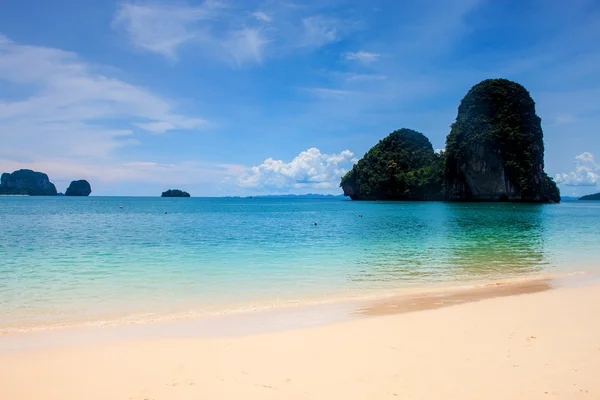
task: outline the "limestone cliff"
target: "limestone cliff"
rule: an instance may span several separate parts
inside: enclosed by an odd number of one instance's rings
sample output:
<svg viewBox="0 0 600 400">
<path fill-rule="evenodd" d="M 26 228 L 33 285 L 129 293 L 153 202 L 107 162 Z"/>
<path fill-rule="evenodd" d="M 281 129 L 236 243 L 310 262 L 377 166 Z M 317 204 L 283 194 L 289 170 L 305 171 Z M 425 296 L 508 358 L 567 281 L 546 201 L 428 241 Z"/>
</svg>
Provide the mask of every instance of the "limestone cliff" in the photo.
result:
<svg viewBox="0 0 600 400">
<path fill-rule="evenodd" d="M 555 183 L 544 171 L 544 144 L 540 118 L 536 115 L 535 104 L 528 91 L 520 84 L 503 79 L 488 79 L 474 86 L 461 101 L 456 120 L 446 141 L 444 176 L 447 199 L 457 201 L 507 201 L 530 202 L 560 202 L 560 194 Z"/>
<path fill-rule="evenodd" d="M 51 183 L 47 175 L 43 173 L 25 169 L 21 169 L 12 173 L 3 173 L 0 179 L 0 195 L 20 195 L 43 196 L 57 196 L 56 186 L 52 183 Z"/>
</svg>

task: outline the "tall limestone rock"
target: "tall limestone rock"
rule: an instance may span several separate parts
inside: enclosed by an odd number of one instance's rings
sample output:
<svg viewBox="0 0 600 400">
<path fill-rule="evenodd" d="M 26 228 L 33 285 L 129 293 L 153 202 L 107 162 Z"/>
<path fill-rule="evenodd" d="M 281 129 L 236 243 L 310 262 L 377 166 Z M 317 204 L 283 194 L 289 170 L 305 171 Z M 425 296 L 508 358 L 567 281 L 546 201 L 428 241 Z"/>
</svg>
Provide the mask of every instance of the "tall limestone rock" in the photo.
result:
<svg viewBox="0 0 600 400">
<path fill-rule="evenodd" d="M 446 141 L 444 176 L 447 199 L 455 201 L 506 201 L 529 202 L 560 202 L 560 194 L 556 184 L 544 171 L 544 144 L 540 118 L 536 115 L 535 104 L 528 91 L 520 84 L 504 79 L 487 79 L 472 87 L 460 103 L 456 120 Z"/>
<path fill-rule="evenodd" d="M 43 196 L 57 196 L 57 191 L 55 185 L 49 181 L 49 179 L 47 175 L 43 173 L 25 169 L 21 169 L 12 173 L 3 173 L 0 179 L 0 195 L 20 195 Z"/>
</svg>

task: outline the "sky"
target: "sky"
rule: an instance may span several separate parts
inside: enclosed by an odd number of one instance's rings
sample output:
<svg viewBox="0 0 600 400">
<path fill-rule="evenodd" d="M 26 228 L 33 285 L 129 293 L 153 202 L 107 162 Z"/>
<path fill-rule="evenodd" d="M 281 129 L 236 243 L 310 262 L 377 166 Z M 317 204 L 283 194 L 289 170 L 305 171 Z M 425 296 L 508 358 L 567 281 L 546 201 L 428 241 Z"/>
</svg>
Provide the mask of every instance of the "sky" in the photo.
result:
<svg viewBox="0 0 600 400">
<path fill-rule="evenodd" d="M 531 92 L 544 131 L 546 172 L 558 182 L 563 195 L 576 196 L 600 191 L 600 3 L 594 0 L 466 0 L 296 1 L 208 0 L 204 1 L 0 0 L 0 173 L 27 168 L 45 172 L 62 192 L 72 179 L 89 179 L 95 195 L 158 195 L 169 187 L 187 190 L 194 196 L 213 196 L 300 193 L 341 193 L 338 180 L 366 151 L 395 129 L 409 128 L 425 133 L 436 149 L 443 149 L 460 100 L 472 86 L 485 78 L 505 78 L 519 82 Z"/>
</svg>

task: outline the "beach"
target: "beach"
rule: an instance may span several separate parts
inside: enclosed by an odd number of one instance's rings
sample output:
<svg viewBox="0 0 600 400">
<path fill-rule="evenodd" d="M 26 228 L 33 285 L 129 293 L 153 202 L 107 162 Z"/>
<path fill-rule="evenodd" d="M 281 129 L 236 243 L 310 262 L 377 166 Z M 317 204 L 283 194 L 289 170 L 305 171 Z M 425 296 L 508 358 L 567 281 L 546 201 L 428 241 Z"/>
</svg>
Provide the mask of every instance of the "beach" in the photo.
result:
<svg viewBox="0 0 600 400">
<path fill-rule="evenodd" d="M 197 337 L 126 338 L 83 345 L 68 345 L 0 354 L 0 399 L 122 399 L 149 400 L 170 399 L 382 399 L 386 398 L 437 399 L 600 399 L 600 320 L 600 286 L 594 285 L 547 289 L 542 287 L 521 293 L 505 293 L 493 298 L 475 299 L 440 308 L 428 307 L 411 311 L 399 306 L 397 312 L 392 311 L 394 299 L 362 309 L 362 317 L 311 327 L 270 331 L 256 334 Z M 58 335 L 68 335 L 68 329 Z"/>
</svg>

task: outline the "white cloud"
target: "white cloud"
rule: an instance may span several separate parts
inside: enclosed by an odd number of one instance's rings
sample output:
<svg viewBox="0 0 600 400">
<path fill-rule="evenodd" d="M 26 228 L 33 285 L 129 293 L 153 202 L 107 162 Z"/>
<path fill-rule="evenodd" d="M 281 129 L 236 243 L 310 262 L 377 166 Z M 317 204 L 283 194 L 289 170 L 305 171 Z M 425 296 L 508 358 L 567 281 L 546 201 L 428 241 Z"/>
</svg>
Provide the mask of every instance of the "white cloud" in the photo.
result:
<svg viewBox="0 0 600 400">
<path fill-rule="evenodd" d="M 340 40 L 341 36 L 338 27 L 339 21 L 318 15 L 302 19 L 302 24 L 304 28 L 304 35 L 300 43 L 301 46 L 314 47 L 318 47 Z"/>
<path fill-rule="evenodd" d="M 125 3 L 120 6 L 115 15 L 112 24 L 113 28 L 124 33 L 135 47 L 161 55 L 173 61 L 178 60 L 178 54 L 184 45 L 195 46 L 202 50 L 197 53 L 208 59 L 228 63 L 235 67 L 247 64 L 261 64 L 267 52 L 267 43 L 272 46 L 270 54 L 280 56 L 291 50 L 301 48 L 316 48 L 340 40 L 342 36 L 341 31 L 348 29 L 342 21 L 320 15 L 311 15 L 307 16 L 302 13 L 289 13 L 276 21 L 273 17 L 274 12 L 257 11 L 251 12 L 243 10 L 241 4 L 228 6 L 218 2 L 208 0 L 196 6 L 179 3 L 156 2 L 150 3 Z"/>
<path fill-rule="evenodd" d="M 346 82 L 350 82 L 376 81 L 385 80 L 388 78 L 386 75 L 376 74 L 347 74 L 346 77 Z"/>
<path fill-rule="evenodd" d="M 107 157 L 115 148 L 140 143 L 133 136 L 135 126 L 155 133 L 162 133 L 172 129 L 195 129 L 203 126 L 205 122 L 199 118 L 185 116 L 175 112 L 173 103 L 152 93 L 148 90 L 98 72 L 98 68 L 85 63 L 76 54 L 53 48 L 22 45 L 5 39 L 0 42 L 0 80 L 24 89 L 27 94 L 20 99 L 0 99 L 0 137 L 2 141 L 0 148 L 0 157 L 37 160 L 49 157 Z"/>
<path fill-rule="evenodd" d="M 596 186 L 600 181 L 600 165 L 596 163 L 593 154 L 589 152 L 585 152 L 575 157 L 576 168 L 575 171 L 567 173 L 556 174 L 555 179 L 557 183 L 569 186 Z"/>
<path fill-rule="evenodd" d="M 327 88 L 302 88 L 315 96 L 321 98 L 337 98 L 346 97 L 355 93 L 355 92 L 347 90 Z"/>
<path fill-rule="evenodd" d="M 353 153 L 346 149 L 338 154 L 323 154 L 318 148 L 311 148 L 302 152 L 290 162 L 268 158 L 262 164 L 247 169 L 239 179 L 239 183 L 242 187 L 272 191 L 306 188 L 325 189 L 338 187 L 340 179 L 355 162 Z"/>
<path fill-rule="evenodd" d="M 343 55 L 347 60 L 356 61 L 365 64 L 369 64 L 374 62 L 378 60 L 381 54 L 362 51 L 363 50 L 355 52 L 348 52 Z"/>
<path fill-rule="evenodd" d="M 261 21 L 264 22 L 271 22 L 272 20 L 272 18 L 270 16 L 263 12 L 259 11 L 255 12 L 254 11 L 251 15 L 255 17 L 256 19 Z"/>
<path fill-rule="evenodd" d="M 248 61 L 252 61 L 256 63 L 262 63 L 262 54 L 264 46 L 269 42 L 264 38 L 261 29 L 245 28 L 231 32 L 230 36 L 224 43 L 224 45 L 234 59 L 237 65 L 241 65 Z"/>
<path fill-rule="evenodd" d="M 177 59 L 176 53 L 178 48 L 185 43 L 191 40 L 200 33 L 194 25 L 199 21 L 214 17 L 219 8 L 218 3 L 210 2 L 205 2 L 202 6 L 194 7 L 184 5 L 138 4 L 125 3 L 120 6 L 113 20 L 113 27 L 124 29 L 135 46 L 160 54 L 172 59 Z"/>
</svg>

